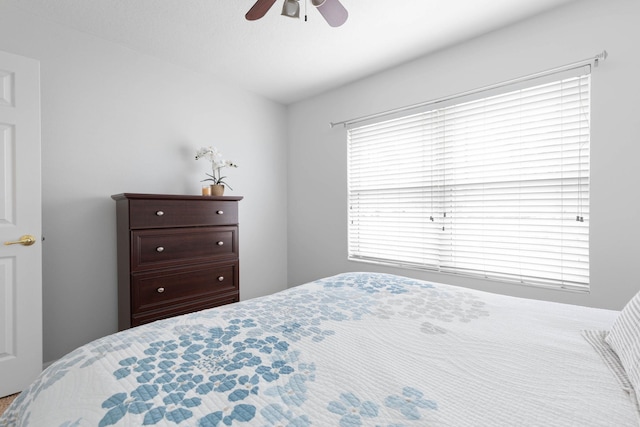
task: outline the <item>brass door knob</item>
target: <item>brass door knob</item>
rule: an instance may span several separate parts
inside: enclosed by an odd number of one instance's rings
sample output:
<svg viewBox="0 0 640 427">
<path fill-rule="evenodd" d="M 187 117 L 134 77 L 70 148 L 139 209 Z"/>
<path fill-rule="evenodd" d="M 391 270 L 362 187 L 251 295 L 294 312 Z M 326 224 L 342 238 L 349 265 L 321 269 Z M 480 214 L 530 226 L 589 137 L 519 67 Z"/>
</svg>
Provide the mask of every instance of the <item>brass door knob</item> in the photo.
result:
<svg viewBox="0 0 640 427">
<path fill-rule="evenodd" d="M 25 246 L 29 246 L 34 244 L 36 242 L 36 238 L 32 235 L 22 235 L 19 240 L 15 241 L 10 241 L 4 242 L 4 245 L 9 245 L 20 244 Z"/>
</svg>

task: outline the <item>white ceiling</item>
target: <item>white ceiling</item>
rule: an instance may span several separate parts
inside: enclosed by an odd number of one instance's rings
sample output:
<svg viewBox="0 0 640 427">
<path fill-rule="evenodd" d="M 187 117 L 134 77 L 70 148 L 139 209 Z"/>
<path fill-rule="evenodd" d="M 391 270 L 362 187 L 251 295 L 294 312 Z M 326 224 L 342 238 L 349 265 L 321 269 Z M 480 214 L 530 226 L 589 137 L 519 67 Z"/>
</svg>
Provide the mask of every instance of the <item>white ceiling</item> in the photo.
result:
<svg viewBox="0 0 640 427">
<path fill-rule="evenodd" d="M 0 0 L 5 5 L 22 10 L 176 64 L 209 74 L 222 81 L 237 85 L 281 103 L 288 104 L 372 74 L 418 57 L 570 2 L 574 0 L 341 0 L 349 12 L 349 18 L 343 27 L 331 28 L 308 0 L 301 1 L 303 15 L 306 1 L 308 21 L 292 19 L 280 15 L 283 0 L 278 0 L 265 17 L 257 21 L 246 21 L 244 15 L 256 0 Z"/>
</svg>

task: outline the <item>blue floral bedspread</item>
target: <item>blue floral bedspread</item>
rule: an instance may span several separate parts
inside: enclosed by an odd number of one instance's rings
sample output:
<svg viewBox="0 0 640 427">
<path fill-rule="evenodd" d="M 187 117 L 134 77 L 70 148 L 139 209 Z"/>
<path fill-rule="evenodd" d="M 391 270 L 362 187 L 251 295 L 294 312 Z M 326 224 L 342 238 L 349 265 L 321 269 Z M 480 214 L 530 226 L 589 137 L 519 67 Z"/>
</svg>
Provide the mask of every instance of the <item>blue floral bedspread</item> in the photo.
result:
<svg viewBox="0 0 640 427">
<path fill-rule="evenodd" d="M 391 427 L 441 425 L 457 426 L 536 425 L 634 425 L 634 408 L 598 356 L 580 336 L 581 329 L 607 329 L 612 322 L 616 312 L 513 298 L 385 274 L 347 273 L 313 282 L 269 296 L 156 322 L 99 339 L 76 350 L 51 365 L 14 403 L 0 420 L 0 426 L 147 426 L 377 426 Z"/>
</svg>

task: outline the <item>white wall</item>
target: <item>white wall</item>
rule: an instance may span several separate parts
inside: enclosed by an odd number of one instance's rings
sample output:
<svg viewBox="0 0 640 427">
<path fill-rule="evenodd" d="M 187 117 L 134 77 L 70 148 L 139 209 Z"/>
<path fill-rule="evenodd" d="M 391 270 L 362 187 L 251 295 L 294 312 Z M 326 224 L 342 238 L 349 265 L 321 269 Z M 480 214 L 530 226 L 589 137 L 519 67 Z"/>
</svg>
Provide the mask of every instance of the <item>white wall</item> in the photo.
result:
<svg viewBox="0 0 640 427">
<path fill-rule="evenodd" d="M 245 196 L 240 203 L 240 260 L 241 298 L 246 299 L 286 288 L 286 110 L 283 106 L 204 76 L 115 45 L 0 6 L 0 50 L 41 60 L 42 125 L 43 232 L 46 239 L 43 244 L 44 360 L 51 361 L 82 344 L 115 331 L 117 327 L 115 223 L 115 203 L 109 196 L 123 192 L 188 194 L 200 194 L 200 181 L 209 169 L 205 161 L 194 161 L 195 150 L 204 144 L 216 146 L 230 159 L 239 164 L 239 168 L 228 171 L 228 181 L 235 190 L 228 194 Z"/>
<path fill-rule="evenodd" d="M 288 234 L 289 284 L 296 285 L 313 279 L 346 271 L 382 271 L 512 295 L 607 308 L 619 309 L 640 287 L 636 272 L 640 259 L 640 192 L 635 185 L 640 182 L 640 120 L 638 113 L 640 57 L 637 46 L 640 35 L 640 3 L 636 0 L 580 0 L 562 8 L 450 48 L 325 94 L 289 106 L 289 230 Z M 328 123 L 361 116 L 458 93 L 592 57 L 604 49 L 610 53 L 609 59 L 592 73 L 591 213 L 590 232 L 591 294 L 579 294 L 477 280 L 456 276 L 382 267 L 347 261 L 346 134 L 343 128 L 330 129 Z"/>
</svg>

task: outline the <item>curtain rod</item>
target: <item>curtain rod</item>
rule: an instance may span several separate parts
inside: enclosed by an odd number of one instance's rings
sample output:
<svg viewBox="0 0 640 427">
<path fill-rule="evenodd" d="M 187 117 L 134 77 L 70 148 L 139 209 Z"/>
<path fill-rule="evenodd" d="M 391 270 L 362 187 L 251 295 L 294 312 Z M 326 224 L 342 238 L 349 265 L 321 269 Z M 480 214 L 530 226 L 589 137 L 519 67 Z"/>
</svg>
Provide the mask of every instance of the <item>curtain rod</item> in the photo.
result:
<svg viewBox="0 0 640 427">
<path fill-rule="evenodd" d="M 551 69 L 520 77 L 460 93 L 453 95 L 411 105 L 351 119 L 337 122 L 330 122 L 330 128 L 340 125 L 346 126 L 368 120 L 427 106 L 451 100 L 473 94 L 483 92 L 504 86 L 509 84 L 513 84 L 525 81 L 568 70 L 593 63 L 597 67 L 600 61 L 605 61 L 608 55 L 606 49 L 593 57 Z"/>
</svg>

